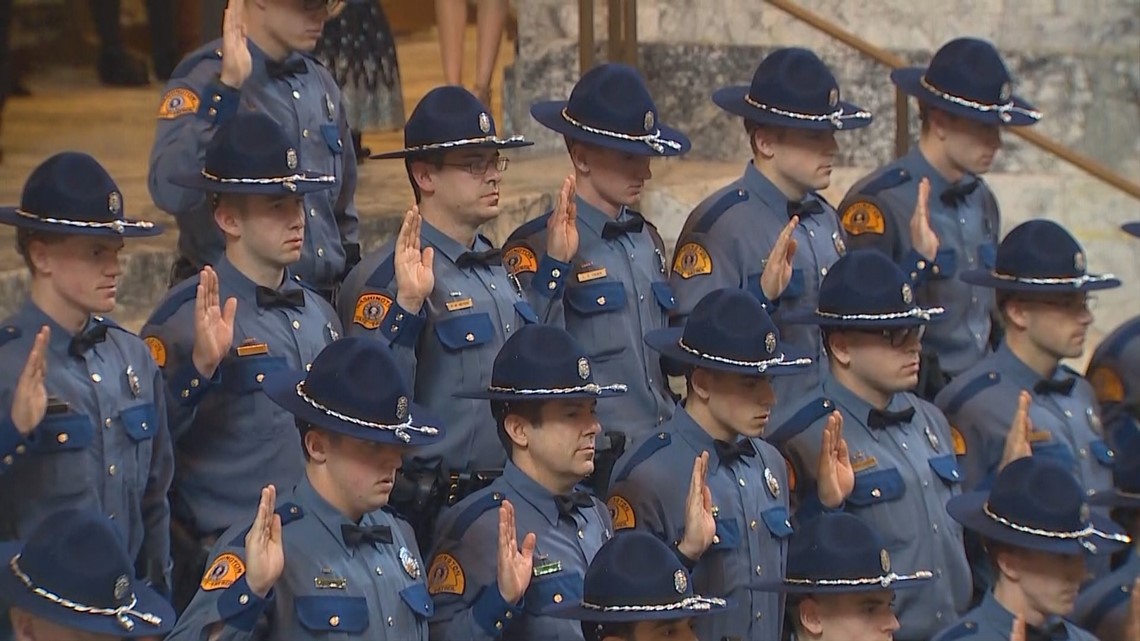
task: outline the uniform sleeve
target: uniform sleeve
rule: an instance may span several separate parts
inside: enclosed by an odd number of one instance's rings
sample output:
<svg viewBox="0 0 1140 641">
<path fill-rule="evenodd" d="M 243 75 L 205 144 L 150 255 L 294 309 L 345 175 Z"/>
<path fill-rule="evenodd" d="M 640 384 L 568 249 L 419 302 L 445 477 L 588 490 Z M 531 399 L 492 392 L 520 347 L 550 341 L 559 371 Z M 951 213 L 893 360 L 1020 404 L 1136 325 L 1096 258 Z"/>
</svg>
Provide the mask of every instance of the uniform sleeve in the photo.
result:
<svg viewBox="0 0 1140 641">
<path fill-rule="evenodd" d="M 146 577 L 154 586 L 162 586 L 163 591 L 168 594 L 172 588 L 171 575 L 172 568 L 170 534 L 170 508 L 168 493 L 172 482 L 174 463 L 172 443 L 167 421 L 166 406 L 167 402 L 164 381 L 161 373 L 156 370 L 152 376 L 157 420 L 159 424 L 152 445 L 151 462 L 142 499 L 141 511 L 145 532 L 141 553 L 146 564 Z"/>
<path fill-rule="evenodd" d="M 546 253 L 545 236 L 539 232 L 525 237 L 517 231 L 508 240 L 503 249 L 504 268 L 518 280 L 522 291 L 543 324 L 565 327 L 564 293 L 566 280 L 572 270 L 572 264 L 555 260 Z"/>
<path fill-rule="evenodd" d="M 664 479 L 655 478 L 646 465 L 642 464 L 612 486 L 607 503 L 615 530 L 635 528 L 650 532 L 663 541 L 671 545 L 683 536 L 683 524 L 673 522 L 661 495 L 668 495 L 674 488 Z M 680 474 L 678 478 L 689 478 L 689 474 Z"/>
<path fill-rule="evenodd" d="M 671 318 L 671 325 L 680 326 L 702 298 L 713 291 L 724 288 L 739 288 L 745 285 L 743 260 L 730 238 L 724 238 L 722 234 L 716 234 L 710 233 L 686 233 L 678 239 L 669 280 L 677 301 L 677 307 Z M 761 266 L 757 265 L 754 270 L 761 271 Z M 755 290 L 759 291 L 758 281 Z"/>
<path fill-rule="evenodd" d="M 251 641 L 265 638 L 267 625 L 257 625 L 265 620 L 274 600 L 273 589 L 263 600 L 253 593 L 246 582 L 244 548 L 228 544 L 241 539 L 240 530 L 230 528 L 211 552 L 211 562 L 204 575 L 198 591 L 179 619 L 176 626 L 165 641 Z"/>
<path fill-rule="evenodd" d="M 369 281 L 374 275 L 361 273 L 360 269 L 369 269 L 372 264 L 371 257 L 352 272 L 341 291 L 338 302 L 338 310 L 345 334 L 349 336 L 368 336 L 384 342 L 390 346 L 397 362 L 410 384 L 414 385 L 418 363 L 417 351 L 421 335 L 427 320 L 427 300 L 416 314 L 402 308 L 397 302 L 397 286 L 394 275 L 383 285 Z M 380 263 L 382 269 L 389 257 L 383 257 Z"/>
<path fill-rule="evenodd" d="M 938 403 L 950 425 L 952 439 L 959 454 L 958 461 L 964 475 L 963 490 L 987 489 L 995 476 L 1004 448 L 1005 438 L 1013 413 L 1006 414 L 1007 406 L 994 397 L 1001 392 L 989 392 L 974 397 L 957 408 L 952 408 L 948 411 L 943 402 Z M 1013 399 L 1017 398 L 1016 392 L 1011 392 Z M 938 400 L 944 400 L 940 393 Z"/>
<path fill-rule="evenodd" d="M 173 442 L 177 442 L 189 431 L 194 421 L 199 403 L 212 388 L 221 382 L 219 369 L 212 378 L 206 378 L 198 372 L 192 361 L 194 334 L 193 336 L 192 301 L 162 323 L 149 322 L 140 333 L 162 375 L 163 388 L 167 394 L 164 404 L 167 429 Z"/>
<path fill-rule="evenodd" d="M 780 452 L 785 458 L 789 474 L 789 484 L 795 506 L 795 515 L 800 524 L 821 513 L 830 511 L 819 499 L 817 482 L 821 432 L 819 425 L 814 425 L 803 432 L 780 445 Z M 842 510 L 842 505 L 835 509 Z"/>
<path fill-rule="evenodd" d="M 333 212 L 338 228 L 345 255 L 345 270 L 337 279 L 339 283 L 361 259 L 361 249 L 359 237 L 359 217 L 354 198 L 357 184 L 358 174 L 356 156 L 342 98 L 334 82 L 333 89 L 337 91 L 339 107 L 338 127 L 343 145 L 343 161 L 342 178 L 338 186 L 339 191 L 333 207 Z"/>
</svg>

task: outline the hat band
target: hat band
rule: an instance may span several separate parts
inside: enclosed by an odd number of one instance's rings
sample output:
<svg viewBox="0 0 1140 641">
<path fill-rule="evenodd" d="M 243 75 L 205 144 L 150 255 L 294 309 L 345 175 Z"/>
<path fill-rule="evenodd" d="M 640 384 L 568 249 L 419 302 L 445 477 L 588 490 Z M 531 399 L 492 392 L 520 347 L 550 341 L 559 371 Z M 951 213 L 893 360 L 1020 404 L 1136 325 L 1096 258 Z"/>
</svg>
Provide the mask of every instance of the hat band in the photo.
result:
<svg viewBox="0 0 1140 641">
<path fill-rule="evenodd" d="M 878 584 L 885 588 L 894 583 L 903 581 L 934 578 L 933 572 L 921 570 L 911 574 L 901 575 L 893 572 L 882 576 L 854 579 L 796 579 L 788 577 L 784 579 L 785 585 L 800 585 L 824 587 L 839 586 L 858 586 Z"/>
<path fill-rule="evenodd" d="M 958 105 L 984 112 L 997 112 L 1000 119 L 1004 122 L 1008 122 L 1012 120 L 1011 112 L 1024 115 L 1034 120 L 1039 120 L 1042 116 L 1042 112 L 1016 106 L 1012 99 L 1004 103 L 981 103 L 947 93 L 930 84 L 924 74 L 920 78 L 920 83 L 925 89 L 940 98 Z"/>
<path fill-rule="evenodd" d="M 613 605 L 607 606 L 596 604 L 583 600 L 580 605 L 584 609 L 607 613 L 612 612 L 656 612 L 680 610 L 696 610 L 700 611 L 709 610 L 715 607 L 723 607 L 727 605 L 726 599 L 697 596 L 692 596 L 672 603 L 657 605 Z"/>
<path fill-rule="evenodd" d="M 688 346 L 681 337 L 678 341 L 678 346 L 685 351 L 700 358 L 730 365 L 742 367 L 754 368 L 760 373 L 765 372 L 769 367 L 774 366 L 808 365 L 812 362 L 810 358 L 799 358 L 789 361 L 785 359 L 784 353 L 775 358 L 758 361 L 746 361 L 733 359 L 705 353 Z"/>
<path fill-rule="evenodd" d="M 498 137 L 493 135 L 483 137 L 463 139 L 438 143 L 433 143 L 404 148 L 404 153 L 410 153 L 437 150 L 445 150 L 450 148 L 484 143 L 505 144 L 517 142 L 525 142 L 525 137 L 521 135 L 514 135 L 504 139 Z"/>
<path fill-rule="evenodd" d="M 46 223 L 82 228 L 97 228 L 110 229 L 121 234 L 126 228 L 151 229 L 156 225 L 149 221 L 133 221 L 122 219 L 104 222 L 90 221 L 79 221 L 42 216 L 17 208 L 16 213 L 20 216 Z"/>
<path fill-rule="evenodd" d="M 828 121 L 838 129 L 843 129 L 843 119 L 869 119 L 873 115 L 869 112 L 860 110 L 850 114 L 844 114 L 842 107 L 828 114 L 810 114 L 785 110 L 758 102 L 746 94 L 744 98 L 745 102 L 751 106 L 774 114 L 799 120 L 818 122 Z"/>
<path fill-rule="evenodd" d="M 435 436 L 439 432 L 438 428 L 427 426 L 415 426 L 410 411 L 405 422 L 398 424 L 385 424 L 367 421 L 346 415 L 329 408 L 307 395 L 305 391 L 305 381 L 301 380 L 296 387 L 296 391 L 299 397 L 311 406 L 333 418 L 367 428 L 394 432 L 397 437 L 405 443 L 410 442 L 411 438 L 407 431 L 417 432 L 429 436 Z"/>
<path fill-rule="evenodd" d="M 552 395 L 581 393 L 583 392 L 597 395 L 605 392 L 612 391 L 627 392 L 628 386 L 624 384 L 615 384 L 603 386 L 593 383 L 589 383 L 585 385 L 565 388 L 534 389 L 516 388 L 491 385 L 487 388 L 489 392 L 510 393 L 522 395 Z"/>
<path fill-rule="evenodd" d="M 9 565 L 12 572 L 24 585 L 36 595 L 50 601 L 55 604 L 82 614 L 90 614 L 104 616 L 114 616 L 119 624 L 124 630 L 129 631 L 134 630 L 135 622 L 129 617 L 135 617 L 154 626 L 162 625 L 161 617 L 148 613 L 139 612 L 133 609 L 137 604 L 137 597 L 132 591 L 130 601 L 127 605 L 116 608 L 101 608 L 79 604 L 43 589 L 35 585 L 31 578 L 22 571 L 19 565 L 20 553 L 11 558 Z"/>
<path fill-rule="evenodd" d="M 1082 545 L 1091 552 L 1096 552 L 1095 544 L 1085 540 L 1088 536 L 1096 536 L 1107 540 L 1124 543 L 1130 543 L 1131 539 L 1128 535 L 1111 534 L 1100 531 L 1090 523 L 1080 530 L 1064 532 L 1051 531 L 1020 525 L 1001 517 L 992 511 L 988 501 L 983 504 L 983 511 L 991 519 L 1016 531 L 1048 538 L 1068 540 L 1079 540 Z"/>
<path fill-rule="evenodd" d="M 839 314 L 822 311 L 818 309 L 815 311 L 816 315 L 837 320 L 890 320 L 916 318 L 922 320 L 930 320 L 932 316 L 939 315 L 945 312 L 945 309 L 941 307 L 934 307 L 925 309 L 916 307 L 904 312 L 898 312 L 879 314 Z"/>
<path fill-rule="evenodd" d="M 1037 285 L 1072 285 L 1076 288 L 1086 284 L 1102 282 L 1115 279 L 1115 275 L 1111 273 L 1107 273 L 1102 275 L 1096 275 L 1084 274 L 1078 277 L 1062 277 L 1028 278 L 1004 274 L 994 271 L 990 274 L 995 278 L 1006 281 Z"/>
<path fill-rule="evenodd" d="M 658 153 L 664 153 L 664 147 L 668 147 L 676 151 L 680 150 L 684 147 L 681 143 L 661 137 L 661 133 L 659 128 L 652 133 L 641 135 L 632 135 L 595 128 L 580 122 L 569 115 L 566 108 L 562 108 L 561 115 L 569 123 L 587 132 L 622 140 L 644 143 Z"/>
<path fill-rule="evenodd" d="M 281 184 L 291 191 L 295 191 L 297 182 L 328 183 L 336 183 L 336 177 L 331 175 L 309 176 L 302 174 L 296 174 L 289 176 L 265 178 L 227 178 L 216 176 L 203 169 L 201 175 L 209 180 L 225 184 L 249 184 L 264 185 Z"/>
</svg>

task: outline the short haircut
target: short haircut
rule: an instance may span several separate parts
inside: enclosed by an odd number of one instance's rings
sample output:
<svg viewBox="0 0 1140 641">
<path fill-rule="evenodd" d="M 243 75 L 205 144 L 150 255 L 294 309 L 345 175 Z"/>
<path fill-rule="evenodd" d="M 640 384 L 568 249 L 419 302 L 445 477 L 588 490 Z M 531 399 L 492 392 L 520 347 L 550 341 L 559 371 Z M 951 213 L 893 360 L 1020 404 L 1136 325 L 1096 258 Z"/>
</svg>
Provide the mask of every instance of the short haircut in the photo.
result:
<svg viewBox="0 0 1140 641">
<path fill-rule="evenodd" d="M 506 433 L 505 422 L 508 415 L 517 415 L 535 425 L 539 425 L 541 421 L 541 411 L 545 401 L 531 400 L 529 401 L 491 401 L 491 412 L 496 421 L 497 435 L 506 453 L 509 460 L 513 460 L 513 451 L 514 443 Z"/>
<path fill-rule="evenodd" d="M 295 417 L 295 424 L 299 431 L 302 444 L 302 449 L 306 463 L 312 459 L 305 442 L 306 435 L 310 432 L 315 430 L 320 431 L 327 435 L 332 440 L 340 439 L 340 433 L 325 429 L 319 426 Z"/>
<path fill-rule="evenodd" d="M 16 232 L 16 250 L 21 256 L 26 266 L 33 276 L 35 273 L 35 269 L 29 254 L 29 248 L 30 244 L 33 240 L 47 244 L 52 244 L 62 242 L 68 235 L 64 234 L 34 230 L 22 227 L 17 227 Z"/>
<path fill-rule="evenodd" d="M 432 153 L 430 154 L 421 154 L 408 156 L 404 159 L 407 175 L 412 188 L 416 204 L 420 204 L 422 200 L 422 192 L 415 179 L 412 169 L 413 163 L 420 162 L 427 163 L 437 169 L 442 169 L 445 156 L 441 153 Z"/>
<path fill-rule="evenodd" d="M 754 157 L 759 151 L 755 136 L 760 130 L 766 130 L 774 132 L 777 141 L 781 141 L 784 139 L 786 132 L 785 128 L 776 126 L 766 125 L 750 119 L 745 118 L 743 122 L 745 131 L 748 137 L 750 148 Z"/>
</svg>

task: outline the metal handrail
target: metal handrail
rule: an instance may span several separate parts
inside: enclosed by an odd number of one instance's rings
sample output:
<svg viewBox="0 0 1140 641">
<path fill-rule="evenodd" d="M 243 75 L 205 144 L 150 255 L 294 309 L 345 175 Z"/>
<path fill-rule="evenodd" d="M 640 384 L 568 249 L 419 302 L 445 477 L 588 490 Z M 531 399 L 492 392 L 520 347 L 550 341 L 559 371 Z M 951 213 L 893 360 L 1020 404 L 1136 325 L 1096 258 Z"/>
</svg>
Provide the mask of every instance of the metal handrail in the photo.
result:
<svg viewBox="0 0 1140 641">
<path fill-rule="evenodd" d="M 1105 165 L 1058 142 L 1026 127 L 1010 127 L 1009 131 L 1037 147 L 1081 169 L 1096 178 L 1140 200 L 1140 185 L 1118 174 Z M 884 49 L 841 27 L 812 11 L 804 8 L 789 0 L 765 0 L 770 4 L 884 65 L 895 69 L 908 66 L 905 60 L 893 53 Z M 895 147 L 896 155 L 901 155 L 909 144 L 907 100 L 905 94 L 896 89 L 896 134 Z"/>
</svg>

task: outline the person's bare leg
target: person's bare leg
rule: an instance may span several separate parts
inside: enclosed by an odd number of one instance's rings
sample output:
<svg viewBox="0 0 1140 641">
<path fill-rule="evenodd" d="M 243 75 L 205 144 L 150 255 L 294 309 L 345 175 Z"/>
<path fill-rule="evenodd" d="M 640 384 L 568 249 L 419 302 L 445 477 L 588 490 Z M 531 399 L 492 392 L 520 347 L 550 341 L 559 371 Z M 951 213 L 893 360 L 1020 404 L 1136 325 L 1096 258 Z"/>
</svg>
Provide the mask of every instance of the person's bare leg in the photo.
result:
<svg viewBox="0 0 1140 641">
<path fill-rule="evenodd" d="M 462 67 L 464 48 L 464 40 L 467 16 L 467 5 L 466 0 L 435 0 L 435 5 L 438 35 L 445 82 L 451 85 L 460 85 L 462 81 Z"/>
<path fill-rule="evenodd" d="M 475 88 L 477 96 L 489 107 L 491 99 L 490 92 L 492 78 L 509 10 L 509 0 L 478 0 L 476 46 L 477 50 L 476 63 L 476 77 Z"/>
</svg>

